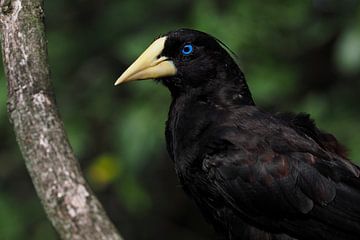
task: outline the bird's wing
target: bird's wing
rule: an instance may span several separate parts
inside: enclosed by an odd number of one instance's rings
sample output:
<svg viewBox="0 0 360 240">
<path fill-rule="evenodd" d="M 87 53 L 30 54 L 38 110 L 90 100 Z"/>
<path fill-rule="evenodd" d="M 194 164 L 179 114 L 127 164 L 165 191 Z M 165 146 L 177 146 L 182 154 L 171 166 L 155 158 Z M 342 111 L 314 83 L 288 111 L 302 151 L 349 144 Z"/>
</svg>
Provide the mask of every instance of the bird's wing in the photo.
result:
<svg viewBox="0 0 360 240">
<path fill-rule="evenodd" d="M 283 112 L 281 113 L 277 113 L 275 116 L 285 124 L 291 127 L 301 135 L 309 137 L 313 139 L 313 140 L 327 151 L 334 153 L 340 156 L 345 159 L 348 159 L 347 152 L 347 148 L 340 144 L 337 140 L 332 134 L 324 132 L 317 128 L 314 120 L 310 118 L 310 115 L 305 113 L 296 114 L 289 112 Z"/>
<path fill-rule="evenodd" d="M 342 232 L 351 232 L 356 235 L 360 234 L 360 192 L 359 167 L 335 154 L 327 152 L 317 145 L 315 141 L 303 137 L 285 127 L 284 129 L 277 129 L 276 133 L 266 132 L 262 135 L 250 133 L 235 127 L 221 128 L 213 131 L 207 142 L 203 166 L 215 188 L 222 193 L 226 202 L 239 211 L 240 215 L 266 227 L 270 227 L 279 231 L 286 230 L 292 234 L 300 228 L 312 236 L 322 237 L 325 230 L 334 237 L 328 239 L 340 239 L 345 237 L 351 240 L 353 235 L 348 235 Z"/>
</svg>

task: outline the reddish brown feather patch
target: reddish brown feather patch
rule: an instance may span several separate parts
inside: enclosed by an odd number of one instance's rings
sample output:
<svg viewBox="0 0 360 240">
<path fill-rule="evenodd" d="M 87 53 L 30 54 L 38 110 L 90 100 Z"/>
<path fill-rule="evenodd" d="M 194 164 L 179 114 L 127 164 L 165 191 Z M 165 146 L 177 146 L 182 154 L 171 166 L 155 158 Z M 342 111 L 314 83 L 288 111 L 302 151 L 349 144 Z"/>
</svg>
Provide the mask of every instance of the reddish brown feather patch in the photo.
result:
<svg viewBox="0 0 360 240">
<path fill-rule="evenodd" d="M 278 172 L 277 172 L 280 177 L 283 177 L 289 175 L 289 165 L 288 160 L 285 156 L 281 155 L 280 155 L 278 159 L 277 157 L 279 164 L 278 162 L 279 167 L 278 168 Z"/>
</svg>

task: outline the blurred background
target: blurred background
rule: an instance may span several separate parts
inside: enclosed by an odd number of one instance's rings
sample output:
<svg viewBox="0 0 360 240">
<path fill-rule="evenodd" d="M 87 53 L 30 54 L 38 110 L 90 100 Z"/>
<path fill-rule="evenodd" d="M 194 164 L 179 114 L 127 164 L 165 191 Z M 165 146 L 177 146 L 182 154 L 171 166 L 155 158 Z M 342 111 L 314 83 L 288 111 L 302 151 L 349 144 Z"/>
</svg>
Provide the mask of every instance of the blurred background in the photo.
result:
<svg viewBox="0 0 360 240">
<path fill-rule="evenodd" d="M 164 87 L 151 81 L 135 82 L 114 88 L 113 83 L 126 67 L 159 35 L 180 27 L 189 27 L 208 32 L 224 42 L 238 55 L 238 61 L 247 78 L 256 103 L 269 110 L 309 112 L 321 128 L 333 133 L 348 147 L 351 158 L 360 164 L 360 109 L 359 105 L 360 85 L 360 8 L 358 0 L 311 0 L 285 1 L 277 0 L 259 1 L 201 0 L 197 1 L 133 0 L 54 0 L 45 2 L 46 23 L 51 71 L 57 102 L 73 147 L 86 177 L 113 221 L 127 240 L 169 239 L 178 240 L 182 239 L 195 240 L 215 239 L 212 228 L 205 223 L 193 203 L 186 198 L 179 185 L 165 147 L 164 130 L 170 99 L 168 92 Z M 52 240 L 59 238 L 47 219 L 36 195 L 22 159 L 6 114 L 6 84 L 2 68 L 0 78 L 0 239 Z"/>
</svg>

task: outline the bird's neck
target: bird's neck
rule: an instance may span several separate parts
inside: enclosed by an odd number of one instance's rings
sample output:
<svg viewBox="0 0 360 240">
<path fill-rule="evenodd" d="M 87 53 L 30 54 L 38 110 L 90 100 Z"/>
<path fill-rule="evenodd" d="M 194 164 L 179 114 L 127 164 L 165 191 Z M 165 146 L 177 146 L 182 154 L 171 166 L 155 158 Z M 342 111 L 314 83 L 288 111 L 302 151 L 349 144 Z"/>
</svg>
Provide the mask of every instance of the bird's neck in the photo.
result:
<svg viewBox="0 0 360 240">
<path fill-rule="evenodd" d="M 225 84 L 221 81 L 215 83 L 215 86 L 210 87 L 210 94 L 215 97 L 213 100 L 218 104 L 226 106 L 234 106 L 238 107 L 240 106 L 255 105 L 253 98 L 246 81 L 244 76 L 242 72 L 228 77 Z"/>
<path fill-rule="evenodd" d="M 207 103 L 226 107 L 227 106 L 237 106 L 235 107 L 250 105 L 255 105 L 254 101 L 244 76 L 242 72 L 237 68 L 238 71 L 228 73 L 225 75 L 221 75 L 219 74 L 210 79 L 206 85 L 198 86 L 197 87 L 191 86 L 183 86 L 180 88 L 168 87 L 170 91 L 172 96 L 173 102 L 177 102 L 178 99 L 188 98 L 194 99 L 198 99 Z"/>
<path fill-rule="evenodd" d="M 245 106 L 254 105 L 253 99 L 242 74 L 239 78 L 233 79 L 226 78 L 227 83 L 212 81 L 211 85 L 199 88 L 193 88 L 183 92 L 176 92 L 177 95 L 173 95 L 172 103 L 169 110 L 169 114 L 166 129 L 167 148 L 172 160 L 183 167 L 185 167 L 194 160 L 188 156 L 197 156 L 197 152 L 198 148 L 195 147 L 202 129 L 206 128 L 211 122 L 210 117 L 217 111 L 225 111 Z M 179 141 L 179 139 L 185 139 L 186 137 L 187 141 Z M 203 120 L 199 121 L 199 116 L 203 117 Z M 180 154 L 185 151 L 188 154 Z"/>
</svg>

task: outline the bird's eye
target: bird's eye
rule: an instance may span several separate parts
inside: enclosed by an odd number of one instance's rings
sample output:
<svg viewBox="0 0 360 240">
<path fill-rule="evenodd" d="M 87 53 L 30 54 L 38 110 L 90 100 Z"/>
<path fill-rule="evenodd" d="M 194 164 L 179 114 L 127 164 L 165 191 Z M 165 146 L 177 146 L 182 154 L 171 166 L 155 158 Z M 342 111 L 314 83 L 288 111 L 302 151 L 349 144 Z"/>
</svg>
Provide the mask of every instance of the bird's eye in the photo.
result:
<svg viewBox="0 0 360 240">
<path fill-rule="evenodd" d="M 193 50 L 193 46 L 190 44 L 186 44 L 182 49 L 181 51 L 184 56 L 185 54 L 185 56 L 190 54 L 190 52 L 191 54 Z"/>
</svg>

